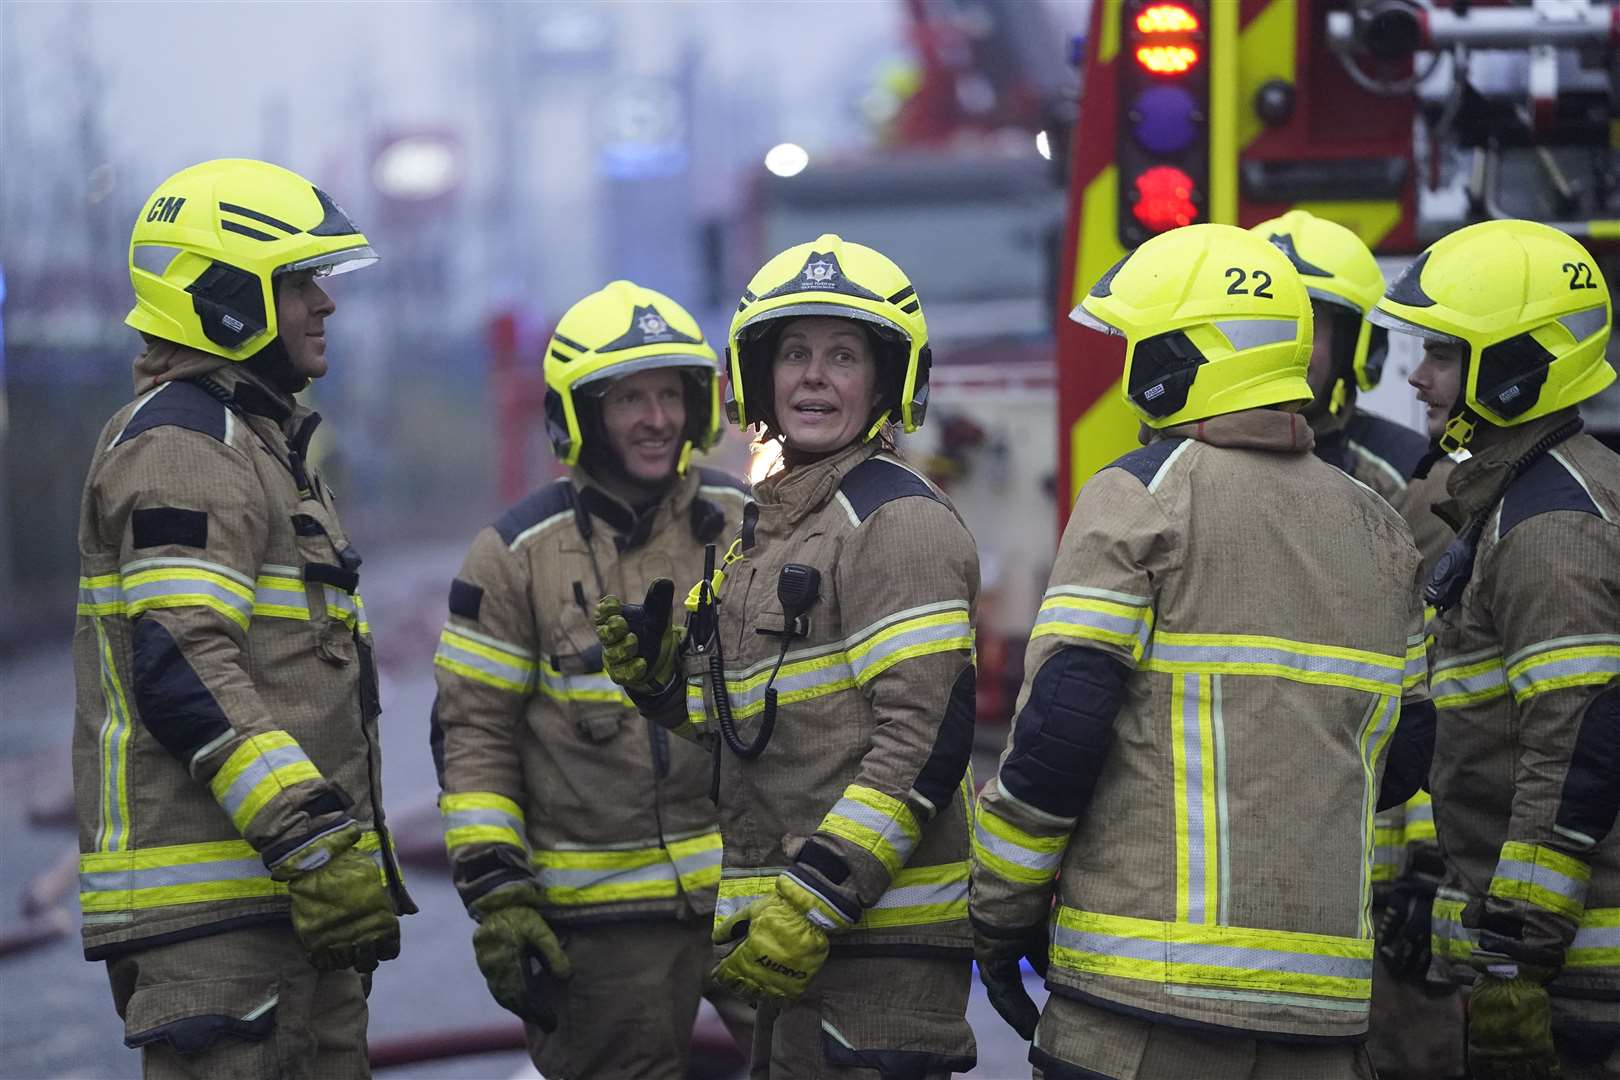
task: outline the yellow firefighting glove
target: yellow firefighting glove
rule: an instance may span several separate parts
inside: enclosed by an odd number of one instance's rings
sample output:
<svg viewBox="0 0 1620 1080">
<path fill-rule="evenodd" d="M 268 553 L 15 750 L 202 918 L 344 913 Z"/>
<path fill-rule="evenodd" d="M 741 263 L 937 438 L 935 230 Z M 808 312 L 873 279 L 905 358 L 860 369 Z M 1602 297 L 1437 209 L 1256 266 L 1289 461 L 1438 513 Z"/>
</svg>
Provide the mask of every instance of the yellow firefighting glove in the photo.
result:
<svg viewBox="0 0 1620 1080">
<path fill-rule="evenodd" d="M 1044 977 L 1048 967 L 1049 940 L 1047 924 L 1043 922 L 1033 927 L 1006 929 L 992 927 L 975 919 L 973 925 L 975 957 L 981 981 L 986 988 L 988 999 L 999 1015 L 1026 1041 L 1033 1041 L 1040 1015 L 1023 984 L 1021 961 L 1027 956 L 1035 972 Z"/>
<path fill-rule="evenodd" d="M 732 947 L 710 974 L 713 982 L 755 1002 L 793 1000 L 800 996 L 827 959 L 829 947 L 828 931 L 846 929 L 852 924 L 846 915 L 791 874 L 785 873 L 776 877 L 774 894 L 758 900 L 716 925 L 712 937 L 716 945 Z"/>
<path fill-rule="evenodd" d="M 561 981 L 571 978 L 571 966 L 551 929 L 540 914 L 541 896 L 539 887 L 529 882 L 517 882 L 496 888 L 468 905 L 478 924 L 473 936 L 476 961 L 495 1000 L 513 1014 L 549 1033 L 557 1029 L 556 1009 L 541 978 L 543 973 Z"/>
<path fill-rule="evenodd" d="M 610 594 L 599 599 L 595 616 L 595 629 L 603 650 L 604 668 L 609 677 L 634 695 L 654 697 L 667 690 L 675 679 L 677 662 L 682 641 L 682 631 L 673 626 L 671 619 L 673 584 L 669 579 L 659 579 L 650 586 L 644 604 L 628 606 Z"/>
<path fill-rule="evenodd" d="M 1563 1075 L 1551 1033 L 1550 1001 L 1544 985 L 1556 972 L 1550 967 L 1508 961 L 1489 964 L 1480 975 L 1468 1000 L 1467 1046 L 1470 1075 L 1476 1080 L 1559 1080 Z"/>
<path fill-rule="evenodd" d="M 288 885 L 292 926 L 316 970 L 332 971 L 351 967 L 362 974 L 374 971 L 380 962 L 398 957 L 400 950 L 399 922 L 375 861 L 354 847 L 363 836 L 358 825 L 351 821 L 298 848 L 271 868 L 271 877 Z"/>
</svg>

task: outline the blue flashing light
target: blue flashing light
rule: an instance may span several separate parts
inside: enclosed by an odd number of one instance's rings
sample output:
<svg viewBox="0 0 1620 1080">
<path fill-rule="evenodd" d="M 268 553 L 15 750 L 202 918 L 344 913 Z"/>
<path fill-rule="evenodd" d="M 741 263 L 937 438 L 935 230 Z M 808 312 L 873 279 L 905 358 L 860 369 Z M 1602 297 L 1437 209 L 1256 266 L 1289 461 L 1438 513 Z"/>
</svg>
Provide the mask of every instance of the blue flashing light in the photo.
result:
<svg viewBox="0 0 1620 1080">
<path fill-rule="evenodd" d="M 1146 90 L 1137 97 L 1131 109 L 1134 137 L 1143 148 L 1153 153 L 1163 155 L 1174 154 L 1188 147 L 1196 137 L 1198 124 L 1198 106 L 1194 95 L 1181 86 L 1157 86 Z"/>
</svg>

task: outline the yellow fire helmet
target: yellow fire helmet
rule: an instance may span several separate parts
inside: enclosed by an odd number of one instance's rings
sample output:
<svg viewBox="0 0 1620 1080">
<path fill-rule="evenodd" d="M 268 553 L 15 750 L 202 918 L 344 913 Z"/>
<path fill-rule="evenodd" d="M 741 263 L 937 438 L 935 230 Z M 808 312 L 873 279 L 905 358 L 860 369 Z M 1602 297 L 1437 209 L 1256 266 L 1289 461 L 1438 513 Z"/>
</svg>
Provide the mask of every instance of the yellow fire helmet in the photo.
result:
<svg viewBox="0 0 1620 1080">
<path fill-rule="evenodd" d="M 1356 233 L 1341 225 L 1299 209 L 1254 226 L 1251 231 L 1277 246 L 1287 256 L 1299 274 L 1312 300 L 1328 307 L 1333 316 L 1334 383 L 1330 390 L 1330 410 L 1338 413 L 1346 394 L 1344 384 L 1353 379 L 1356 387 L 1367 392 L 1379 383 L 1387 353 L 1387 329 L 1365 319 L 1384 291 L 1386 282 L 1371 251 Z"/>
<path fill-rule="evenodd" d="M 683 474 L 693 450 L 706 451 L 718 440 L 720 411 L 716 353 L 706 341 L 694 317 L 668 296 L 626 280 L 618 280 L 576 302 L 558 322 L 544 359 L 547 430 L 555 454 L 566 466 L 576 465 L 589 435 L 582 422 L 584 399 L 599 395 L 616 379 L 645 370 L 672 368 L 685 375 L 687 420 L 678 466 Z"/>
<path fill-rule="evenodd" d="M 246 360 L 277 337 L 274 276 L 288 272 L 313 271 L 322 276 L 358 269 L 379 258 L 359 229 L 327 194 L 293 171 L 252 159 L 217 159 L 186 168 L 161 183 L 139 213 L 130 241 L 129 268 L 136 304 L 124 321 L 141 332 L 236 361 Z"/>
<path fill-rule="evenodd" d="M 866 435 L 873 438 L 885 423 L 898 419 L 909 433 L 921 426 L 926 414 L 931 356 L 925 319 L 915 289 L 902 269 L 879 251 L 826 233 L 812 242 L 794 246 L 773 257 L 755 275 L 744 292 L 730 325 L 728 353 L 729 381 L 725 405 L 729 419 L 742 428 L 761 423 L 774 427 L 772 369 L 774 342 L 773 324 L 796 317 L 827 316 L 855 319 L 873 328 L 879 340 L 889 347 L 878 349 L 879 406 Z"/>
<path fill-rule="evenodd" d="M 1314 397 L 1306 380 L 1313 330 L 1310 300 L 1300 277 L 1282 251 L 1255 234 L 1224 224 L 1195 224 L 1160 233 L 1124 257 L 1098 281 L 1069 317 L 1091 328 L 1127 338 L 1127 351 L 1122 393 L 1147 426 L 1158 428 L 1269 405 L 1303 405 Z"/>
<path fill-rule="evenodd" d="M 1612 321 L 1610 293 L 1594 258 L 1576 240 L 1556 228 L 1526 220 L 1508 219 L 1472 224 L 1433 243 L 1396 279 L 1370 317 L 1392 330 L 1461 346 L 1464 353 L 1462 395 L 1440 440 L 1441 449 L 1453 453 L 1468 443 L 1479 419 L 1502 428 L 1516 426 L 1583 401 L 1615 381 L 1615 371 L 1604 356 Z"/>
</svg>

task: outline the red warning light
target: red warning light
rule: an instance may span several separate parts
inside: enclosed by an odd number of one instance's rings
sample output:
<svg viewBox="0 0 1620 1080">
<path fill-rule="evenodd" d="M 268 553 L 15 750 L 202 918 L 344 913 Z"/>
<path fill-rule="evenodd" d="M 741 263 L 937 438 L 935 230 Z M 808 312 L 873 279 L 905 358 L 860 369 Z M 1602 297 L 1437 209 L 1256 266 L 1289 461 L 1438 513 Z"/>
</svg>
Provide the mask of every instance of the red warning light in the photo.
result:
<svg viewBox="0 0 1620 1080">
<path fill-rule="evenodd" d="M 1200 56 L 1195 48 L 1185 45 L 1155 45 L 1138 47 L 1135 54 L 1138 63 L 1148 72 L 1158 75 L 1177 75 L 1185 73 L 1198 63 Z"/>
<path fill-rule="evenodd" d="M 1197 17 L 1190 9 L 1180 4 L 1164 3 L 1150 6 L 1137 15 L 1135 22 L 1137 31 L 1144 34 L 1190 32 L 1198 31 L 1200 25 Z"/>
<path fill-rule="evenodd" d="M 1156 233 L 1193 223 L 1197 219 L 1198 211 L 1192 198 L 1194 182 L 1186 172 L 1172 166 L 1160 165 L 1149 169 L 1137 176 L 1134 183 L 1137 198 L 1131 211 L 1141 224 Z"/>
</svg>

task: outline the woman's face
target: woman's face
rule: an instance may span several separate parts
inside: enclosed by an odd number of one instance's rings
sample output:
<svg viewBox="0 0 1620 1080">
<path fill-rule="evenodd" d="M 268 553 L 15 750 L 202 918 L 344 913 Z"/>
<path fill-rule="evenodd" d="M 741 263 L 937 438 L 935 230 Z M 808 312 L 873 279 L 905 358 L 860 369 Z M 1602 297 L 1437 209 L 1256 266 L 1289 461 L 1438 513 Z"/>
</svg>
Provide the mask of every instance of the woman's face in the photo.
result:
<svg viewBox="0 0 1620 1080">
<path fill-rule="evenodd" d="M 845 318 L 818 316 L 793 319 L 783 329 L 773 360 L 774 408 L 777 424 L 790 448 L 805 453 L 826 453 L 843 448 L 859 437 L 870 423 L 877 400 L 876 363 L 870 341 L 858 323 Z"/>
</svg>

